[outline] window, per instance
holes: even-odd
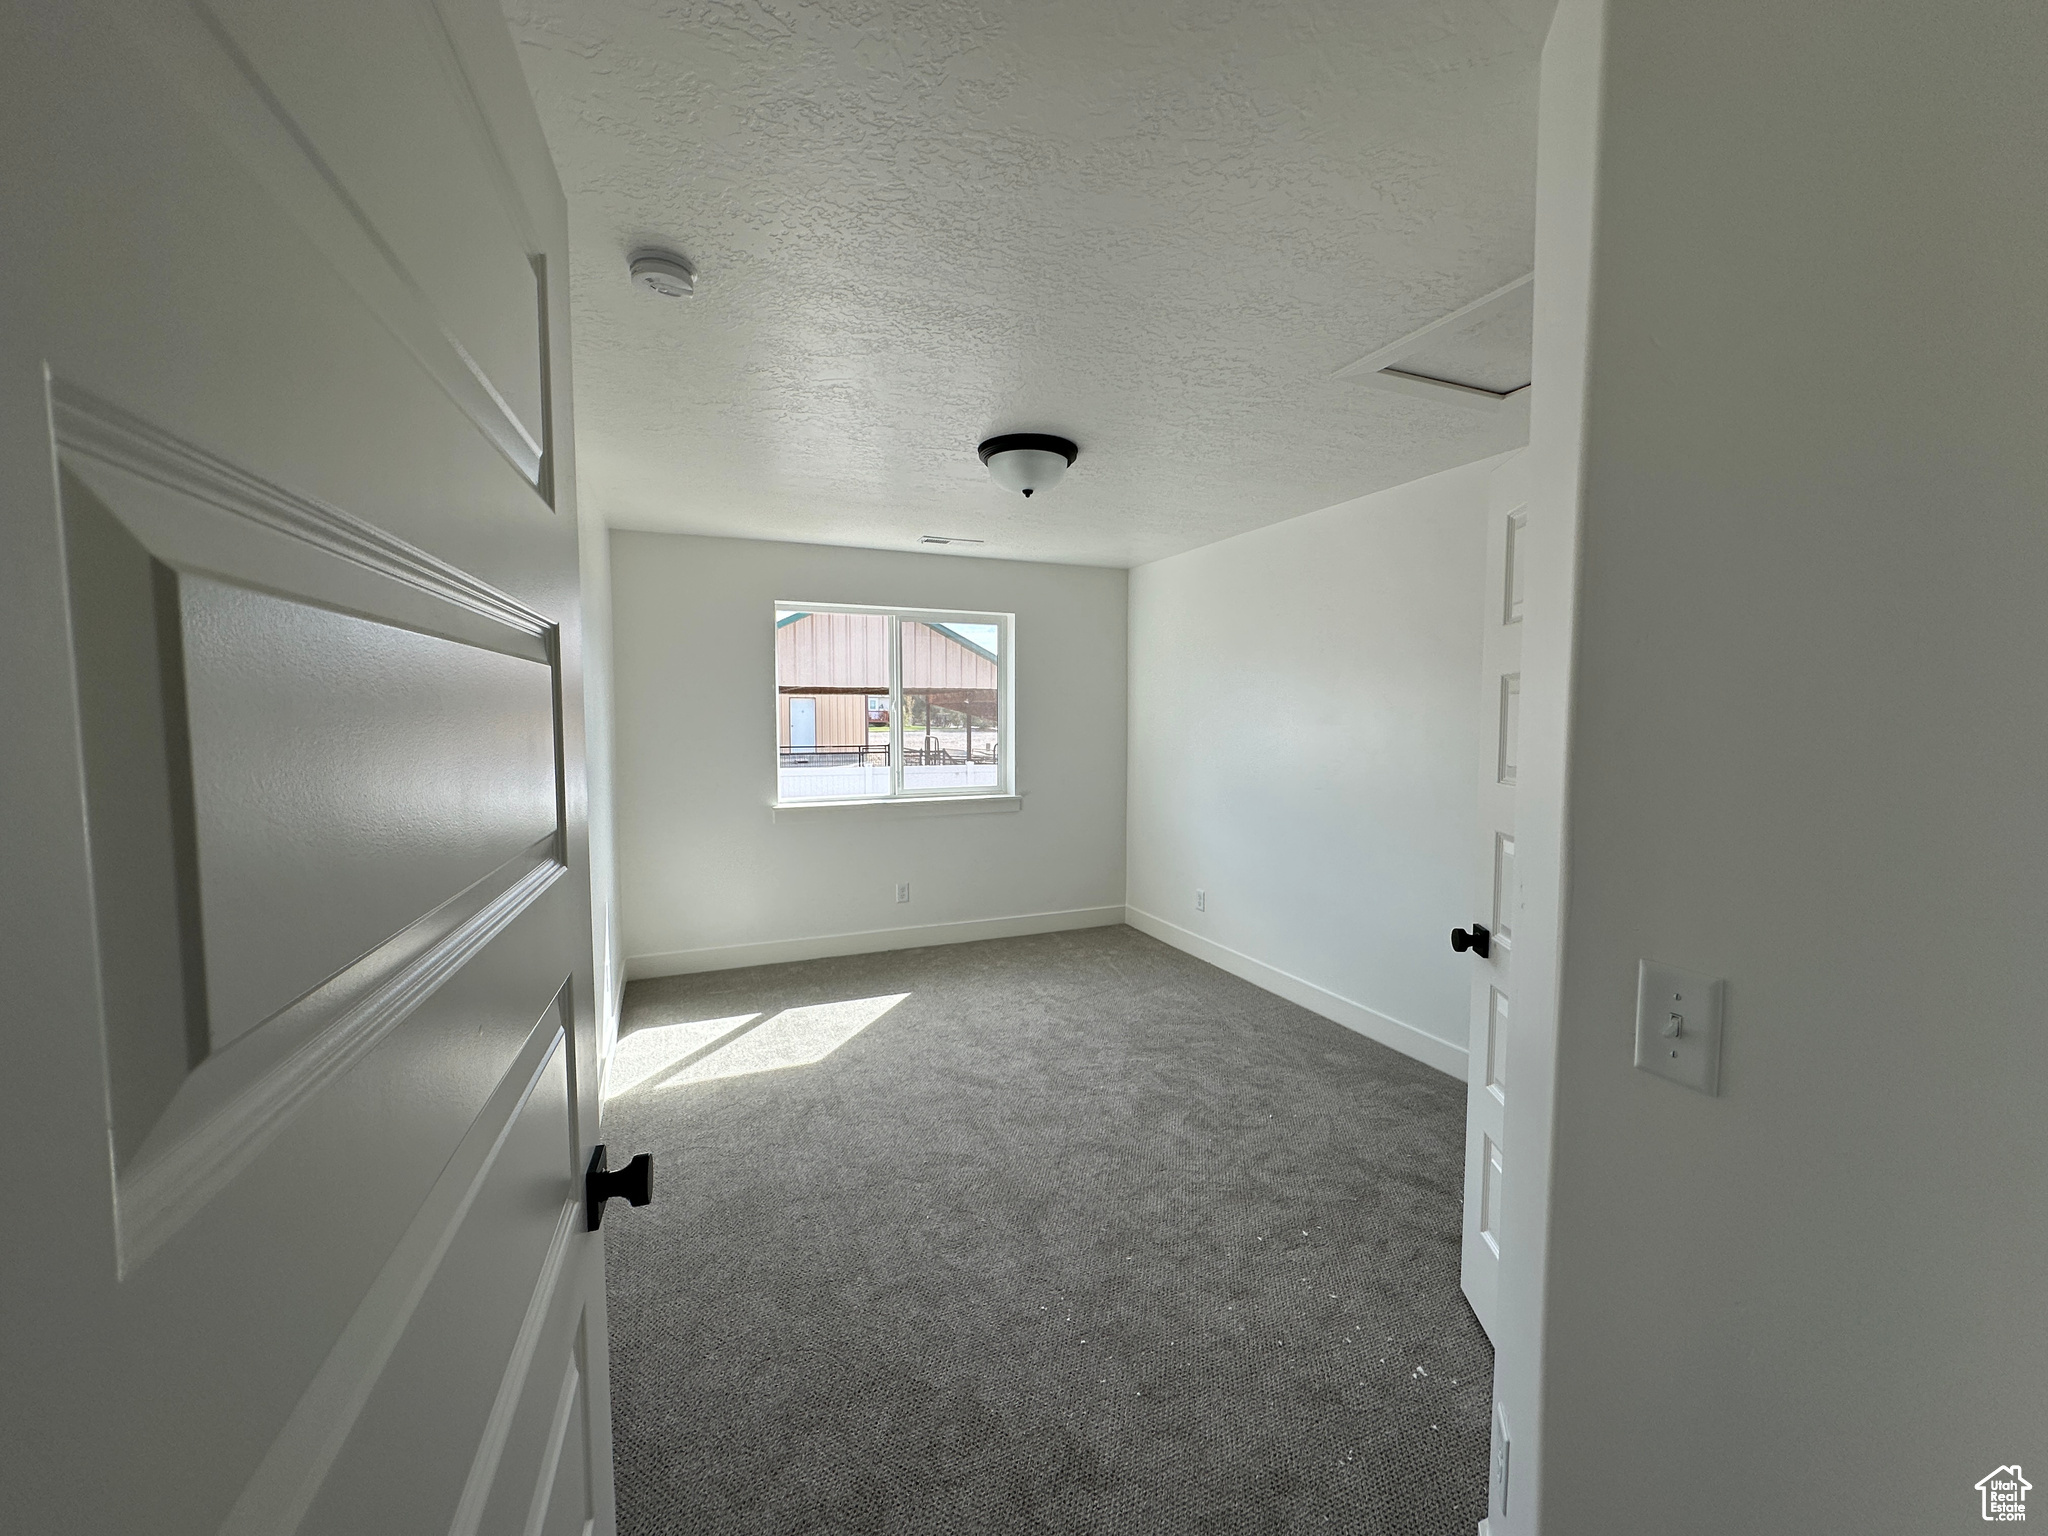
[[[1011,615],[875,609],[781,603],[775,609],[778,800],[805,802],[1009,794]]]

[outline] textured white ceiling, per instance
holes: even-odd
[[[1538,28],[1525,0],[508,0],[508,10],[570,200],[581,503],[618,526],[899,548],[930,532],[983,538],[985,555],[1119,565],[1151,560],[1497,451],[1501,427],[1463,410],[1332,381],[1335,370],[1530,269]],[[973,453],[981,437],[1013,429],[1063,432],[1083,449],[1062,485],[1028,502],[993,486]],[[625,255],[643,243],[678,248],[700,271],[698,297],[661,301],[628,283]]]

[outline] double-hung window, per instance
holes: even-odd
[[[775,607],[777,799],[783,803],[1009,795],[1012,791],[1011,677],[1013,624],[1012,615],[780,602]]]

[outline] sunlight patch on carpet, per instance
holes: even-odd
[[[906,999],[911,994],[906,993],[788,1008],[665,1079],[659,1086],[663,1089],[819,1063]]]
[[[606,1100],[616,1098],[760,1017],[758,1012],[734,1016],[685,1022],[640,1029],[620,1038],[614,1050],[605,1086]]]

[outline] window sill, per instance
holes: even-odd
[[[1021,810],[1023,797],[1019,794],[880,797],[840,800],[770,801],[771,818],[778,821],[786,815],[802,816],[808,813],[858,809],[886,811],[896,816],[1014,813]]]

